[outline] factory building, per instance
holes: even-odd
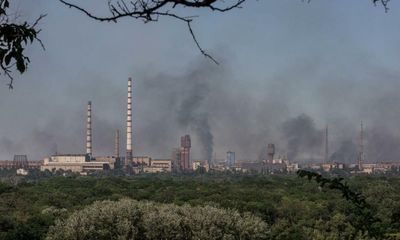
[[[195,171],[201,168],[205,168],[204,169],[207,173],[210,169],[210,167],[207,160],[194,160],[192,163],[192,167],[193,171]]]
[[[14,155],[13,160],[0,160],[0,169],[26,169],[24,170],[33,169],[39,169],[42,163],[42,161],[38,161],[28,160],[27,155]]]
[[[148,173],[154,173],[171,172],[172,170],[172,161],[169,159],[155,159],[150,161],[150,166],[147,166],[143,168],[143,172]]]
[[[143,172],[148,173],[169,172],[173,171],[172,170],[172,160],[168,159],[153,159],[147,156],[137,156],[133,157],[133,163],[131,164],[131,168],[134,173],[139,173]]]
[[[119,168],[121,166],[119,158],[115,156],[97,156],[90,161],[95,162],[108,163],[108,168],[112,170],[113,169]]]
[[[136,156],[132,158],[132,166],[150,166],[151,164],[151,158],[147,156]]]
[[[50,157],[44,159],[43,164],[40,168],[42,172],[46,170],[53,171],[61,170],[68,171],[77,172],[82,174],[86,174],[93,171],[101,171],[105,170],[110,169],[110,165],[109,161],[91,161],[89,155],[85,154],[68,154],[66,155],[54,155]]]

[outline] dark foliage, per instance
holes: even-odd
[[[7,11],[10,7],[9,0],[0,0],[0,67],[4,75],[11,79],[8,85],[12,90],[13,86],[12,70],[15,66],[15,69],[22,74],[25,72],[30,61],[29,57],[26,56],[24,51],[27,45],[31,44],[35,41],[39,42],[43,48],[42,42],[38,37],[40,30],[37,29],[37,23],[46,15],[42,15],[32,24],[27,23],[29,22],[16,23],[11,20]]]
[[[129,198],[139,200],[147,200],[161,203],[188,204],[195,206],[211,205],[220,208],[235,209],[242,213],[249,212],[263,219],[270,226],[269,239],[384,239],[389,235],[393,240],[400,232],[399,218],[400,200],[400,177],[363,176],[347,178],[352,192],[363,192],[363,195],[347,194],[349,199],[354,198],[359,206],[368,206],[368,209],[360,210],[353,202],[342,197],[340,190],[334,187],[330,190],[329,186],[343,186],[335,181],[325,183],[323,188],[314,181],[305,181],[293,176],[272,176],[206,173],[179,175],[160,174],[156,175],[142,175],[130,177],[119,176],[115,177],[102,175],[87,177],[72,175],[67,177],[35,174],[19,179],[16,185],[13,178],[10,183],[0,184],[0,239],[23,239],[26,235],[33,239],[43,239],[51,225],[58,219],[68,218],[75,210],[82,209],[96,201]],[[385,238],[378,238],[378,233],[385,233]],[[5,173],[3,181],[8,181],[9,175]],[[379,223],[368,220],[380,218]],[[368,205],[363,205],[364,200]]]
[[[344,180],[343,178],[327,178],[318,173],[304,170],[299,170],[297,173],[299,177],[307,177],[309,181],[313,180],[317,182],[321,188],[325,187],[333,190],[337,190],[341,192],[343,198],[352,203],[355,207],[353,213],[359,216],[354,224],[357,230],[361,230],[365,234],[377,239],[381,239],[384,235],[380,228],[377,228],[377,223],[382,222],[375,215],[371,210],[371,206],[366,202],[366,198],[361,193],[351,190],[348,184]]]

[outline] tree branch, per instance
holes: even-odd
[[[375,6],[376,5],[379,3],[384,7],[386,13],[387,12],[389,11],[388,5],[390,1],[391,0],[372,0]]]
[[[27,45],[37,41],[44,50],[44,46],[42,42],[38,37],[40,30],[36,29],[38,24],[46,15],[41,15],[31,24],[24,22],[20,24],[16,23],[16,20],[10,20],[10,16],[6,11],[9,7],[9,0],[0,0],[0,69],[5,76],[9,79],[8,87],[13,90],[13,83],[14,79],[11,74],[14,67],[21,74],[25,72],[30,61],[28,57],[26,56],[24,51]]]
[[[191,24],[194,19],[194,16],[187,16],[185,17],[180,15],[174,11],[176,7],[202,8],[209,9],[212,11],[225,12],[241,7],[246,0],[234,0],[233,3],[227,4],[222,0],[136,0],[132,1],[124,0],[108,0],[108,6],[111,16],[99,16],[76,4],[71,3],[65,0],[58,0],[63,4],[70,8],[72,8],[81,12],[92,19],[103,22],[116,22],[122,18],[131,17],[137,19],[142,19],[145,23],[158,21],[159,17],[162,16],[174,18],[185,23],[192,38],[196,46],[202,55],[210,59],[215,63],[218,64],[216,60],[202,48],[194,32]]]

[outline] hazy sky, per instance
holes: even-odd
[[[360,120],[364,121],[367,128],[369,160],[399,160],[400,156],[394,149],[400,144],[400,67],[400,1],[391,1],[388,14],[382,7],[376,7],[368,0],[314,0],[309,4],[299,0],[248,0],[242,8],[224,14],[205,11],[191,12],[201,16],[194,22],[193,27],[202,46],[222,63],[216,66],[199,54],[184,24],[172,19],[161,18],[159,22],[146,24],[132,19],[124,19],[117,24],[96,22],[54,0],[18,0],[16,10],[31,20],[41,13],[49,14],[41,23],[40,37],[45,45],[45,52],[36,44],[27,50],[32,61],[26,74],[16,75],[15,88],[12,92],[6,86],[7,80],[2,77],[0,88],[0,159],[9,159],[15,154],[28,154],[31,159],[40,159],[56,151],[60,153],[84,153],[86,104],[89,99],[93,102],[93,146],[95,155],[112,154],[114,130],[118,128],[124,132],[127,77],[131,76],[134,81],[134,155],[149,155],[153,157],[170,157],[172,148],[178,146],[180,134],[191,133],[195,158],[206,158],[199,128],[205,121],[209,126],[217,156],[223,158],[228,150],[236,151],[237,158],[257,159],[266,143],[275,142],[281,153],[290,152],[286,147],[290,141],[298,141],[299,152],[310,152],[306,157],[319,158],[323,152],[323,146],[318,143],[311,147],[301,142],[319,138],[325,125],[329,124],[331,136],[330,149],[333,154],[344,140],[356,141]],[[298,116],[309,116],[311,132],[302,133],[290,132],[285,126],[300,124]],[[84,3],[88,8],[100,13],[106,13],[100,0]],[[191,106],[188,113],[184,106]]]

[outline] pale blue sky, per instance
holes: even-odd
[[[135,109],[134,120],[135,134],[134,141],[136,153],[169,158],[171,149],[178,145],[179,135],[193,131],[176,123],[174,106],[169,109],[165,99],[171,99],[176,106],[181,99],[173,97],[185,90],[183,79],[193,71],[205,72],[205,83],[209,89],[199,108],[208,113],[217,155],[222,158],[227,150],[235,150],[238,158],[256,158],[263,145],[274,141],[285,152],[285,142],[280,133],[280,125],[288,119],[304,113],[313,118],[319,129],[328,124],[332,127],[332,150],[343,140],[356,138],[358,122],[363,119],[368,127],[393,134],[396,141],[400,128],[398,124],[400,116],[398,90],[400,86],[399,70],[400,54],[400,1],[392,1],[387,14],[382,7],[375,7],[369,0],[314,0],[309,4],[299,0],[248,0],[242,8],[228,13],[192,12],[200,16],[194,23],[193,27],[202,46],[222,63],[219,67],[214,66],[200,55],[183,23],[165,18],[156,23],[144,24],[133,19],[124,19],[117,24],[96,22],[54,0],[18,0],[18,11],[32,19],[42,13],[49,14],[41,23],[41,38],[46,47],[44,52],[36,45],[27,49],[32,61],[26,74],[16,75],[15,90],[10,92],[3,77],[0,89],[0,159],[7,159],[18,153],[25,153],[38,160],[56,150],[63,153],[84,152],[85,103],[92,99],[94,112],[94,151],[98,154],[112,154],[113,129],[119,128],[123,131],[125,112],[126,82],[129,75],[134,79]],[[89,9],[102,13],[100,0],[85,2]],[[204,157],[194,135],[194,157]],[[159,84],[164,77],[166,82]]]

